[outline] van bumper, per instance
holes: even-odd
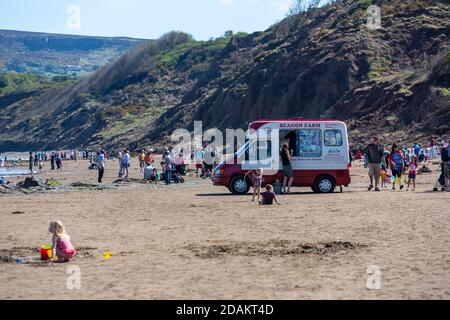
[[[212,181],[214,186],[223,186],[228,187],[229,182],[228,179],[228,178],[221,176],[213,176]]]

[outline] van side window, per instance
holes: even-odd
[[[267,140],[258,140],[258,141],[254,143],[250,143],[248,148],[245,153],[245,160],[248,161],[261,161],[269,159],[271,159],[272,155],[272,142]]]
[[[324,134],[324,142],[325,146],[329,147],[338,146],[343,146],[343,139],[342,132],[339,130],[326,130]]]
[[[299,157],[304,158],[317,158],[322,157],[322,130],[318,129],[307,129],[303,130],[298,130],[298,147]]]

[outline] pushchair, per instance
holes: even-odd
[[[442,163],[441,166],[441,174],[435,185],[433,189],[434,192],[442,191],[446,191],[445,180],[445,176],[444,163]]]
[[[175,168],[175,173],[178,174],[182,176],[186,176],[186,165],[176,165]]]
[[[185,181],[185,180],[182,175],[177,170],[173,168],[171,171],[171,182],[176,183],[174,184],[184,183]],[[165,181],[165,175],[163,172],[161,180]]]
[[[183,174],[181,174],[175,169],[176,170],[172,170],[172,182],[176,183],[176,184],[180,183],[184,183],[185,181],[182,175]]]

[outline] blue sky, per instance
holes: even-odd
[[[143,38],[155,38],[171,30],[179,30],[191,33],[197,40],[204,40],[221,35],[227,30],[251,32],[264,30],[284,17],[293,0],[0,0],[0,29],[5,29],[70,34],[92,35],[97,36],[125,36]],[[68,8],[72,5],[78,6],[80,10],[80,20],[79,28],[74,24],[68,24],[68,20],[72,22],[77,13],[68,13]]]

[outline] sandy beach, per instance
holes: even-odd
[[[312,194],[309,189],[295,189],[295,194],[279,197],[282,206],[261,207],[251,202],[251,196],[231,196],[227,189],[213,186],[210,181],[188,176],[185,184],[166,186],[135,184],[103,190],[87,189],[29,194],[0,195],[0,255],[6,261],[0,261],[0,299],[450,299],[450,241],[449,192],[431,192],[439,174],[418,175],[417,192],[384,190],[378,193],[367,191],[367,172],[358,161],[352,172],[352,185],[343,192],[326,195]],[[63,221],[79,253],[78,257],[69,264],[50,265],[39,262],[37,249],[50,242],[49,222],[54,219]],[[43,179],[54,178],[67,185],[76,181],[96,183],[96,172],[88,171],[87,161],[66,161],[63,172],[42,174]],[[70,290],[67,286],[69,266],[79,266],[81,273],[81,289]],[[366,272],[370,266],[379,266],[381,286],[380,290],[370,290],[365,286],[370,275]],[[117,179],[117,163],[108,161],[105,182],[107,186]],[[9,263],[5,257],[13,255],[30,259],[28,264]],[[138,168],[132,167],[131,178],[142,178]],[[111,259],[104,259],[103,252],[113,252]],[[429,165],[434,171],[437,165]]]

